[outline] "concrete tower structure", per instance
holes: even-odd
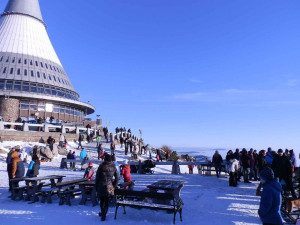
[[[10,0],[0,18],[0,116],[3,116],[5,120],[15,121],[18,117],[33,118],[37,117],[48,118],[52,116],[57,120],[64,120],[74,122],[82,121],[84,116],[92,113],[96,110],[92,105],[85,103],[79,101],[79,96],[75,91],[52,45],[47,33],[47,29],[43,20],[38,0]]]

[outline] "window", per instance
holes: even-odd
[[[62,83],[65,84],[63,79],[62,78]]]
[[[27,64],[27,59],[25,59],[24,62],[24,64]]]
[[[50,87],[49,86],[45,86],[45,94],[49,94],[50,95],[51,94]]]
[[[56,69],[54,65],[53,67],[56,72]]]
[[[3,55],[0,59],[0,61],[1,63],[3,59]]]
[[[31,70],[31,77],[34,77],[34,72],[35,71]]]
[[[29,110],[29,103],[26,102],[22,102],[20,105],[20,109],[23,110]]]
[[[59,76],[58,78],[59,84],[61,82]]]
[[[3,72],[4,75],[6,72],[6,67],[4,67]]]
[[[10,74],[13,74],[13,70],[15,69],[11,68],[10,70]]]
[[[12,60],[12,63],[15,63],[15,56]]]
[[[35,61],[36,67],[38,67],[38,63],[39,62]]]
[[[7,57],[6,62],[9,62],[9,57]]]
[[[48,69],[48,67],[47,63],[45,63],[46,69]]]
[[[8,90],[12,90],[13,86],[13,81],[6,81],[6,89]]]
[[[56,95],[55,96],[57,95],[57,91],[55,89],[51,89],[52,95]]]
[[[41,67],[43,68],[43,64],[44,63],[40,62]]]
[[[20,69],[17,69],[17,75],[20,75],[21,71]]]
[[[63,93],[59,88],[58,90],[58,95],[59,97],[63,97]]]
[[[0,81],[0,89],[1,91],[4,87],[4,81]]]
[[[50,73],[49,75],[49,80],[52,80]]]
[[[29,92],[29,82],[24,82],[22,86],[22,91]]]
[[[14,86],[14,90],[21,91],[21,82],[19,81],[15,81]]]
[[[30,61],[30,65],[33,65],[33,61],[31,59]]]
[[[24,75],[27,76],[27,69],[24,69]]]
[[[44,93],[44,89],[43,85],[39,84],[38,87],[38,93]]]
[[[53,74],[53,78],[56,83],[56,78]]]
[[[21,64],[22,59],[20,57],[18,60],[19,65],[20,64]]]
[[[49,65],[51,70],[52,70],[52,66],[50,65]]]
[[[46,79],[46,74],[44,72],[43,75],[44,79]]]
[[[30,92],[37,92],[37,85],[35,84],[31,84],[30,88]]]
[[[40,78],[40,72],[37,72],[37,77]]]

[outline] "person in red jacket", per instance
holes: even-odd
[[[189,174],[193,174],[194,165],[188,165],[189,170]]]
[[[128,160],[125,160],[124,163],[122,170],[122,173],[121,173],[123,177],[125,183],[126,182],[130,182],[131,180],[130,165],[128,164]]]

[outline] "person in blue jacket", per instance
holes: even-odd
[[[26,176],[31,177],[37,177],[38,174],[39,176],[40,163],[39,159],[37,155],[33,155],[32,160],[29,165],[28,168],[26,175]]]
[[[85,151],[83,147],[80,154],[80,159],[82,160],[86,159],[87,155],[86,151]]]
[[[281,202],[281,186],[278,180],[278,178],[275,179],[273,170],[269,167],[265,167],[260,173],[260,177],[262,185],[263,185],[263,189],[261,197],[260,206],[258,212],[260,218],[263,223],[263,225],[281,225],[283,224],[283,220],[280,212]]]

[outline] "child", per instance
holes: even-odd
[[[128,160],[124,160],[124,164],[122,169],[122,173],[121,173],[123,177],[125,183],[126,182],[130,182],[131,180],[130,165],[128,164]]]
[[[95,172],[93,167],[93,163],[91,162],[89,162],[89,164],[88,168],[86,168],[84,175],[83,179],[84,178],[88,178],[88,181],[92,181],[94,178],[94,172]]]
[[[33,155],[32,160],[29,165],[26,175],[26,176],[31,177],[37,177],[37,176],[39,173],[40,166],[40,162],[38,157],[37,155]]]

